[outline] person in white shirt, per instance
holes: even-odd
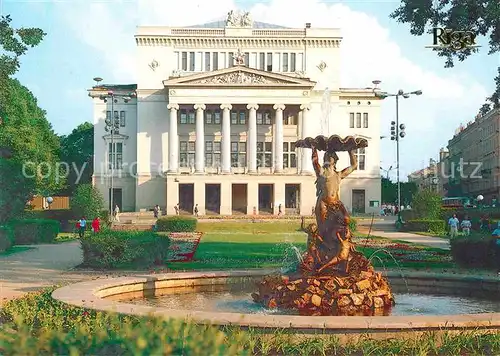
[[[469,220],[468,216],[465,216],[464,220],[461,223],[461,227],[463,232],[465,236],[469,236],[470,234],[471,225],[471,221]]]

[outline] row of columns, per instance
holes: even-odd
[[[169,172],[176,173],[179,168],[179,157],[178,120],[179,104],[168,104],[169,112]],[[221,104],[222,116],[221,165],[222,173],[231,173],[231,130],[230,113],[232,109],[232,104]],[[249,112],[248,119],[248,129],[247,152],[249,158],[248,167],[248,173],[257,173],[257,116],[258,104],[248,104],[246,108]],[[204,161],[205,157],[205,142],[204,119],[205,104],[195,104],[196,116],[195,173],[204,173],[205,167]],[[275,127],[276,133],[274,139],[274,151],[275,155],[274,162],[274,172],[279,173],[283,172],[283,138],[284,134],[283,119],[284,104],[277,104],[272,107],[275,111]],[[301,123],[302,138],[310,136],[310,131],[311,125],[308,121],[308,113],[310,109],[310,105],[301,105],[300,108],[302,114]],[[312,167],[310,155],[310,149],[303,149],[301,169],[301,173],[309,175],[312,171]]]

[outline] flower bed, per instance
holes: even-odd
[[[187,262],[192,260],[197,249],[203,233],[199,232],[173,232],[168,234],[170,241],[170,245],[169,250],[167,256],[167,261],[172,262]]]

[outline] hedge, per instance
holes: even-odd
[[[183,216],[169,216],[165,217],[157,219],[157,231],[164,232],[195,232],[197,227],[197,219],[193,217]]]
[[[4,226],[0,226],[0,252],[6,251],[7,250],[12,247],[14,239],[13,230],[11,226],[5,225]]]
[[[445,233],[446,229],[446,221],[442,220],[429,220],[421,219],[419,220],[409,220],[405,222],[404,227],[406,231],[427,232],[439,234]]]
[[[61,222],[70,220],[75,219],[75,215],[72,210],[66,209],[48,209],[46,210],[29,210],[24,212],[24,217],[30,219],[49,219],[56,220]]]
[[[138,268],[143,269],[148,268],[154,265],[161,265],[165,263],[168,253],[169,241],[168,237],[147,231],[117,231],[105,229],[96,234],[88,234],[80,240],[83,253],[83,267],[112,269],[123,268]]]
[[[451,253],[454,261],[459,265],[463,267],[476,268],[492,268],[500,266],[500,255],[495,251],[499,248],[496,245],[496,239],[486,235],[476,234],[469,236],[459,236],[451,240]]]
[[[13,241],[15,245],[21,245],[43,243],[50,243],[55,240],[60,230],[60,225],[58,221],[46,219],[23,219],[19,220],[14,220],[9,223],[13,230]]]

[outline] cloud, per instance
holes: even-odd
[[[389,29],[383,27],[375,16],[352,9],[342,4],[321,3],[317,0],[273,0],[267,3],[257,4],[248,9],[254,20],[292,27],[302,28],[306,22],[312,22],[314,27],[341,27],[343,39],[341,50],[341,87],[370,87],[372,79],[381,79],[383,90],[396,91],[400,88],[410,91],[421,88],[425,95],[401,101],[399,118],[407,125],[407,136],[402,142],[402,164],[408,172],[422,167],[422,161],[427,162],[429,157],[437,157],[440,146],[445,146],[460,122],[472,119],[488,93],[482,85],[462,71],[442,69],[436,72],[426,68],[425,64],[412,59],[412,53],[404,53],[400,46],[392,39]],[[177,2],[175,8],[170,1],[158,0],[141,0],[137,3],[119,2],[108,2],[73,5],[64,9],[64,15],[68,26],[84,43],[94,48],[106,63],[114,80],[121,82],[129,82],[135,79],[135,43],[133,36],[137,25],[187,26],[223,19],[227,11],[237,7],[232,0],[221,0],[216,2],[188,0]],[[392,99],[388,99],[383,108],[381,135],[388,133],[391,120],[395,119],[395,105]],[[382,144],[382,159],[388,167],[395,161],[393,141],[385,140]],[[436,56],[431,50],[424,55]]]

